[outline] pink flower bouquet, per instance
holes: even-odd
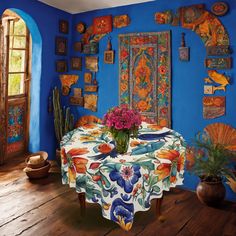
[[[124,105],[117,106],[110,109],[105,115],[103,119],[103,123],[108,129],[111,133],[112,134],[117,146],[117,151],[121,153],[125,153],[123,152],[118,150],[119,148],[119,143],[123,142],[123,145],[128,145],[128,140],[129,142],[130,134],[137,138],[138,130],[138,129],[141,124],[141,116],[138,111],[129,108],[127,104],[122,104]],[[128,148],[127,146],[126,149]]]
[[[133,130],[137,130],[141,124],[141,117],[138,111],[137,111],[133,109],[129,109],[127,104],[122,104],[124,105],[117,106],[110,109],[105,115],[103,120],[103,124],[107,126],[109,129],[110,130],[114,129],[119,130],[127,130],[131,131]]]

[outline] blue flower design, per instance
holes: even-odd
[[[117,187],[115,187],[111,189],[110,193],[110,197],[113,198],[114,195],[118,194]]]
[[[116,165],[115,169],[114,169],[110,172],[109,176],[112,181],[117,181],[117,183],[119,186],[124,188],[125,192],[130,193],[132,192],[133,188],[133,186],[138,180],[141,176],[140,171],[140,166],[136,164],[132,165],[122,165],[121,167],[117,165]]]
[[[134,212],[134,207],[132,203],[126,203],[121,200],[123,199],[118,198],[114,200],[111,207],[110,216],[111,220],[112,220],[119,224],[123,229],[128,230],[131,228],[133,222]]]

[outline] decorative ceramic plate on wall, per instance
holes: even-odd
[[[81,22],[76,25],[76,30],[80,33],[82,33],[80,34],[84,33],[86,28],[84,23]]]
[[[211,9],[212,13],[218,16],[222,16],[226,14],[228,10],[228,5],[224,2],[216,2],[212,5]]]

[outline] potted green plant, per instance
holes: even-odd
[[[196,192],[198,197],[201,202],[211,206],[216,206],[220,204],[223,200],[225,196],[225,188],[223,182],[227,177],[235,178],[232,170],[230,165],[234,154],[230,151],[225,148],[225,146],[217,143],[213,143],[209,136],[205,133],[199,133],[196,137],[194,142],[194,146],[188,151],[187,160],[187,169],[191,171],[200,177],[200,181],[197,187]]]
[[[74,117],[72,113],[71,115],[70,108],[68,107],[61,107],[60,94],[59,90],[56,86],[53,90],[53,105],[54,123],[55,133],[58,144],[58,148],[56,150],[56,154],[57,160],[60,165],[61,162],[60,147],[60,143],[61,141],[63,136],[74,128]]]

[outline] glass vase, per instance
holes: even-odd
[[[129,145],[130,133],[127,131],[117,130],[114,132],[112,132],[112,135],[115,142],[116,149],[119,154],[123,154],[127,152]]]

